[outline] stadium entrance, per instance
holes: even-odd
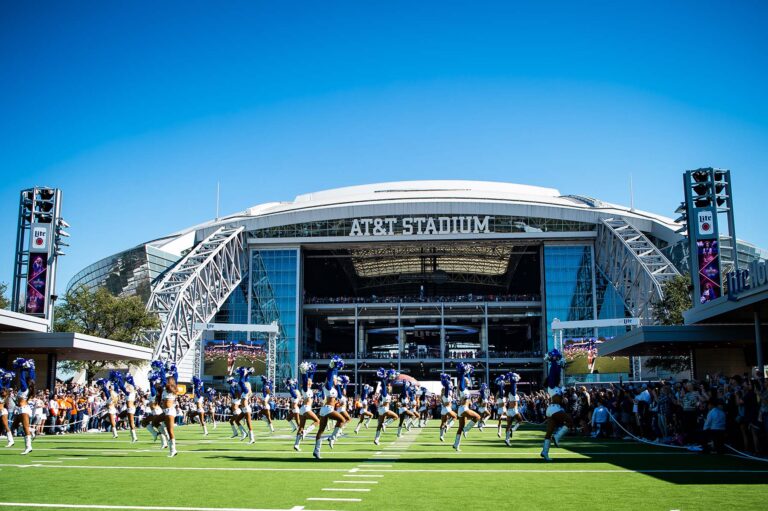
[[[420,380],[438,380],[440,372],[451,372],[455,360],[468,360],[478,365],[477,378],[487,381],[498,373],[512,369],[524,372],[528,367],[534,380],[540,378],[542,349],[541,247],[538,243],[495,241],[473,241],[328,245],[304,246],[304,358],[322,361],[337,353],[356,362],[356,382],[371,382],[378,366],[395,367]]]

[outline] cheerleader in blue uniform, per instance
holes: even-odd
[[[320,420],[312,409],[314,394],[312,387],[313,380],[316,369],[316,364],[304,361],[299,366],[300,378],[300,389],[301,405],[299,409],[300,421],[295,441],[294,448],[296,451],[300,451],[300,443],[309,432],[320,424]],[[308,419],[313,423],[307,428],[306,423]]]
[[[289,393],[289,405],[287,417],[287,420],[291,426],[293,432],[299,431],[300,413],[301,398],[299,394],[296,380],[290,378],[286,378],[285,383]]]
[[[215,403],[217,392],[213,387],[208,387],[206,391],[207,407],[208,413],[210,416],[214,431],[217,427],[216,410],[216,401]]]
[[[112,382],[108,379],[101,378],[96,381],[96,382],[101,388],[105,398],[105,406],[106,406],[111,430],[113,438],[118,438],[117,427],[117,405],[119,396]]]
[[[418,398],[418,402],[419,422],[418,427],[425,427],[427,424],[429,416],[428,407],[428,401],[427,392],[428,392],[426,387],[421,387],[419,391]]]
[[[450,375],[442,372],[440,376],[443,388],[441,394],[441,413],[440,436],[440,442],[444,441],[444,437],[446,432],[450,426],[450,422],[457,418],[457,414],[452,410],[453,398],[453,387]]]
[[[177,455],[176,442],[174,428],[176,413],[176,403],[178,374],[176,365],[169,362],[166,362],[163,374],[164,378],[163,383],[164,388],[162,392],[161,399],[163,406],[163,418],[166,431],[168,436],[169,452],[169,457],[173,457]]]
[[[119,418],[125,418],[128,424],[131,437],[131,443],[137,442],[137,437],[135,420],[137,392],[134,379],[130,374],[123,378],[122,372],[116,371],[110,371],[109,377],[114,389],[115,388],[125,396],[125,409],[120,413]]]
[[[208,436],[207,426],[205,422],[205,388],[201,379],[194,375],[192,379],[196,412],[203,430],[204,436]]]
[[[241,418],[245,419],[247,431],[248,442],[249,446],[255,443],[255,436],[253,428],[252,417],[253,410],[251,405],[253,394],[249,377],[256,371],[253,367],[238,367],[236,372],[238,375],[238,385],[240,392],[241,404],[240,402]],[[245,434],[241,439],[242,441],[245,437]]]
[[[235,378],[230,376],[225,380],[229,386],[229,391],[231,403],[230,406],[230,416],[229,421],[233,433],[231,438],[236,438],[240,437],[241,441],[247,438],[247,432],[243,427],[240,421],[243,416],[243,413],[241,409],[241,389],[239,384]]]
[[[472,400],[469,388],[471,382],[470,378],[473,372],[473,366],[469,364],[460,363],[457,364],[457,376],[459,393],[458,396],[458,402],[459,406],[457,414],[459,419],[459,425],[453,447],[456,451],[460,451],[460,444],[462,436],[466,437],[468,433],[480,420],[480,415],[470,408]]]
[[[487,420],[491,415],[491,407],[490,403],[491,399],[491,393],[487,383],[481,383],[477,405],[477,412],[480,417],[480,420],[478,424],[478,430],[482,432]]]
[[[272,433],[274,433],[274,429],[271,412],[271,400],[273,388],[273,382],[265,376],[261,376],[262,386],[262,392],[259,401],[261,408],[259,412],[259,416],[265,419],[268,423],[269,428]]]
[[[324,404],[320,410],[320,422],[316,436],[316,440],[313,455],[316,459],[320,459],[321,436],[327,426],[329,420],[335,420],[336,424],[334,431],[327,439],[330,448],[333,448],[335,441],[334,435],[340,430],[342,425],[345,421],[344,417],[335,409],[336,402],[339,396],[336,387],[339,378],[338,373],[344,366],[344,362],[339,356],[334,356],[330,362],[326,377],[326,380],[322,388]]]
[[[20,454],[25,455],[32,451],[32,432],[30,426],[30,419],[32,415],[31,408],[28,401],[35,393],[35,379],[36,377],[34,359],[16,358],[13,363],[13,367],[18,375],[19,381],[19,390],[16,395],[17,403],[17,413],[14,418],[10,431],[16,431],[20,423],[23,427],[25,442],[25,448]]]
[[[506,386],[507,380],[505,375],[499,375],[494,382],[497,390],[494,396],[494,404],[498,420],[497,435],[501,439],[502,423],[506,420],[507,406],[507,401]]]
[[[340,375],[336,387],[338,398],[334,409],[344,418],[344,421],[339,428],[335,428],[333,434],[332,433],[334,443],[342,435],[343,429],[352,419],[348,411],[348,400],[346,390],[349,383],[349,378],[345,375]]]
[[[417,417],[417,414],[413,412],[410,408],[412,401],[413,392],[410,390],[411,384],[404,380],[402,389],[398,399],[398,409],[397,413],[400,420],[399,420],[397,436],[398,438],[402,436],[402,431],[406,418],[408,421],[406,424],[406,429],[410,431],[410,426],[412,418]]]
[[[374,441],[374,445],[379,445],[381,433],[385,427],[385,421],[390,420],[395,421],[399,416],[392,410],[390,410],[391,398],[391,392],[392,384],[399,374],[394,369],[386,370],[380,367],[376,374],[379,379],[378,390],[379,395],[378,406],[378,423]]]
[[[160,400],[162,393],[162,383],[163,379],[161,375],[163,363],[155,360],[152,364],[152,369],[148,375],[150,397],[147,403],[147,413],[142,420],[141,425],[147,429],[150,433],[154,442],[159,436],[161,439],[161,448],[167,448],[168,444],[163,419],[162,404]]]
[[[506,436],[505,441],[506,445],[511,447],[511,439],[513,434],[525,420],[519,410],[519,398],[517,390],[517,385],[521,378],[519,374],[510,371],[505,378],[506,382],[509,383],[509,392],[507,398],[507,408],[506,415],[507,419]]]
[[[545,461],[551,461],[548,455],[551,441],[554,441],[555,445],[559,447],[559,443],[561,439],[573,425],[573,421],[571,417],[564,409],[564,401],[561,383],[562,370],[565,365],[562,355],[558,350],[553,349],[546,355],[545,360],[548,364],[548,373],[546,381],[547,391],[550,397],[550,403],[546,410],[546,428],[545,439],[543,443],[543,448],[540,454]]]
[[[15,443],[12,430],[11,429],[8,422],[9,410],[11,407],[11,386],[16,374],[12,371],[5,371],[0,368],[0,428],[6,437],[8,442],[5,447],[12,447]]]
[[[368,425],[373,415],[368,409],[369,405],[369,399],[372,393],[373,389],[370,385],[364,384],[361,390],[360,399],[357,405],[359,417],[359,422],[354,431],[357,435],[362,425],[368,430]]]

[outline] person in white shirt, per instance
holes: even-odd
[[[703,427],[704,443],[704,452],[710,452],[710,443],[711,443],[715,453],[720,453],[724,444],[726,429],[726,415],[721,406],[720,400],[716,398],[712,398],[708,404],[709,410]]]
[[[600,438],[608,433],[606,430],[609,417],[609,413],[601,401],[598,401],[598,406],[593,410],[591,423],[593,431],[592,436],[594,438]]]

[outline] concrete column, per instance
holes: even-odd
[[[398,303],[397,314],[397,330],[398,352],[398,371],[402,370],[401,369],[401,364],[402,354],[404,347],[404,343],[401,318],[401,307]]]
[[[48,355],[46,375],[47,379],[47,387],[53,396],[54,390],[55,392],[56,376],[57,357],[56,353],[49,353]]]
[[[445,355],[446,357],[445,327],[444,304],[441,304],[441,316],[440,339],[440,352],[441,368],[441,372],[445,372]]]
[[[761,319],[759,311],[756,309],[754,309],[754,313],[755,341],[756,349],[757,369],[761,374],[764,370],[764,362],[762,348],[761,323]]]

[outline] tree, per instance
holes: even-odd
[[[149,345],[141,339],[140,333],[145,330],[158,329],[161,323],[155,314],[147,312],[143,303],[138,296],[120,297],[112,295],[104,287],[92,292],[85,285],[67,292],[61,305],[56,306],[54,328],[56,332],[75,332],[138,345]],[[87,380],[92,380],[96,373],[115,361],[72,361],[62,362],[62,368],[74,371],[85,370]],[[125,362],[130,365],[130,361]]]
[[[8,309],[10,305],[10,301],[6,298],[5,294],[7,290],[7,285],[6,283],[0,282],[0,309]]]
[[[663,284],[663,299],[654,306],[653,313],[653,318],[656,324],[669,326],[683,324],[683,312],[691,308],[692,304],[689,275],[677,275]],[[661,369],[676,373],[683,372],[690,369],[690,357],[686,355],[663,356],[651,357],[645,362],[645,366],[650,369]]]

